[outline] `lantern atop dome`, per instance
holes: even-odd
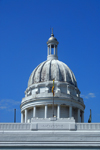
[[[55,37],[54,38],[53,29],[52,27],[52,31],[51,36],[48,40],[47,43],[48,49],[48,53],[47,60],[54,59],[58,59],[57,52],[57,47],[59,43]]]

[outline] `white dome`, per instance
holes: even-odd
[[[26,123],[33,118],[49,118],[55,115],[58,118],[67,118],[74,117],[76,122],[80,122],[80,117],[82,122],[82,113],[84,117],[84,110],[85,106],[83,100],[80,96],[80,92],[77,86],[77,82],[75,77],[73,73],[69,67],[64,63],[58,60],[58,58],[57,51],[59,42],[58,42],[56,38],[54,38],[53,31],[51,35],[51,36],[47,42],[47,60],[38,65],[33,71],[29,77],[28,86],[25,92],[25,97],[23,98],[21,103],[22,121]],[[52,91],[53,82],[53,78],[54,80],[54,97]]]
[[[50,59],[52,60],[47,60],[43,62],[35,68],[31,74],[31,75],[28,82],[28,87],[32,85],[33,84],[42,82],[51,81],[54,79],[56,81],[67,82],[75,86],[76,88],[77,86],[77,84],[76,79],[73,73],[69,67],[64,63],[60,61],[55,59]]]

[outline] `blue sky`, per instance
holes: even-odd
[[[17,108],[16,117],[17,122],[20,122],[20,105],[21,101],[24,96],[24,91],[26,90],[29,77],[34,68],[39,64],[47,59],[47,46],[46,42],[50,36],[50,27],[54,27],[54,34],[59,42],[58,49],[58,58],[62,61],[67,64],[74,73],[77,80],[78,86],[80,90],[86,106],[85,111],[85,122],[87,122],[89,115],[89,110],[92,109],[92,122],[100,122],[100,58],[100,0],[43,0],[0,0],[0,122],[14,122],[14,108]]]

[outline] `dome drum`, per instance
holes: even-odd
[[[46,93],[45,95],[47,98],[47,93],[51,93],[52,93],[51,88],[52,90],[52,81],[48,81],[46,82],[42,82],[34,84],[27,88],[25,92],[26,97],[32,95],[37,94],[41,94]],[[61,93],[66,95],[69,94],[74,95],[72,96],[80,97],[80,92],[78,88],[76,87],[75,87],[67,82],[63,82],[55,81],[55,95],[57,93]]]
[[[51,99],[43,99],[42,101],[38,100],[31,101],[23,105],[22,106],[22,113],[25,114],[25,110],[27,110],[28,114],[27,118],[27,122],[33,118],[32,116],[39,118],[49,118],[52,117],[52,103]],[[69,100],[61,99],[58,100],[58,98],[55,98],[54,111],[54,115],[58,118],[68,118],[72,116],[75,118],[76,122],[79,122],[78,118],[77,114],[78,116],[78,109],[80,109],[80,117],[82,112],[83,114],[84,110],[84,106],[78,103],[78,104],[74,102],[71,102],[69,98]],[[72,108],[72,113],[73,115],[70,114],[70,108]],[[34,107],[36,109],[35,116],[34,113]],[[60,107],[60,111],[58,113],[58,107]],[[47,112],[44,111],[46,111],[45,108],[46,106],[47,108]],[[47,113],[47,116],[45,117],[45,113]],[[24,119],[25,121],[25,117],[24,115]],[[30,113],[31,111],[31,115]]]

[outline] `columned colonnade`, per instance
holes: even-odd
[[[23,122],[27,123],[27,115],[28,111],[29,110],[25,109],[25,119],[24,116],[24,112],[21,112],[21,123],[25,123]],[[57,107],[57,118],[60,118],[60,104],[58,104]],[[48,107],[46,104],[45,107],[44,118],[47,118]],[[81,111],[78,107],[78,109],[77,120],[78,118],[77,122],[80,122],[80,113]],[[72,106],[69,106],[69,118],[72,117]],[[36,116],[36,106],[34,106],[33,109],[33,118],[37,117]],[[82,111],[81,118],[81,122],[84,122],[84,111]]]

